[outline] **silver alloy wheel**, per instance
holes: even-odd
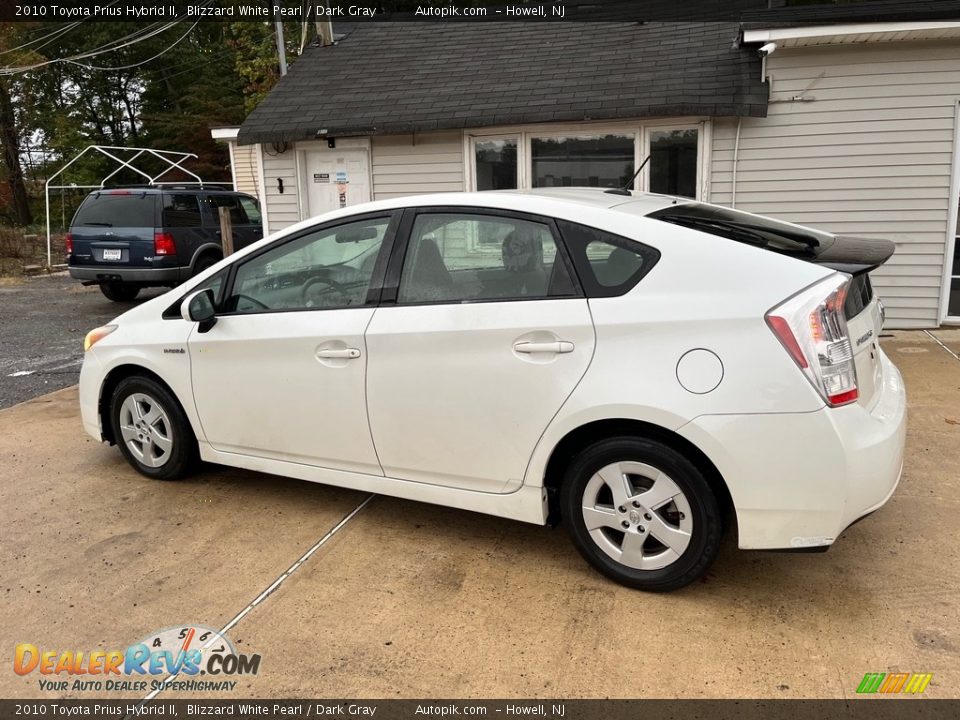
[[[653,570],[664,568],[678,559],[689,546],[693,527],[692,515],[687,498],[675,482],[665,473],[652,466],[637,462],[619,462],[605,466],[593,475],[587,483],[582,496],[582,515],[589,534],[599,548],[615,561],[634,569]]]
[[[127,447],[136,459],[148,467],[157,468],[163,466],[170,458],[173,447],[172,426],[166,411],[157,400],[144,393],[133,393],[124,400],[120,408],[119,417],[120,430]]]

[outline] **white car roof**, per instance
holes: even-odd
[[[434,206],[469,206],[521,211],[550,215],[554,215],[560,205],[577,204],[596,209],[610,209],[637,215],[645,215],[665,207],[696,202],[688,198],[649,193],[631,192],[630,196],[607,193],[604,188],[580,187],[542,188],[528,190],[516,190],[438,193],[397,197],[348,207],[325,214],[323,219],[330,219],[373,211],[411,207]]]

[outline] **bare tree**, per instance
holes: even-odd
[[[16,125],[16,119],[10,94],[6,82],[0,77],[0,142],[3,152],[3,162],[7,171],[7,181],[10,187],[15,217],[18,225],[29,225],[32,221],[32,215],[28,199],[20,157],[20,140]]]

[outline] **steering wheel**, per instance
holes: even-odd
[[[315,276],[304,282],[301,288],[301,301],[305,306],[310,307],[308,296],[309,290],[316,284],[321,283],[340,294],[343,298],[348,296],[348,289],[342,284],[327,278]]]
[[[237,294],[232,297],[235,299],[234,307],[239,307],[240,301],[245,300],[257,306],[261,309],[267,310],[270,309],[268,305],[257,299],[248,295],[242,294]]]

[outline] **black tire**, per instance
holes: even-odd
[[[120,302],[128,302],[134,300],[140,292],[141,286],[129,283],[115,282],[113,283],[103,283],[99,285],[102,294],[111,301]]]
[[[191,277],[195,277],[217,263],[221,258],[215,256],[211,254],[206,254],[198,258],[191,273]]]
[[[632,437],[616,437],[596,443],[576,456],[567,470],[560,494],[562,518],[577,549],[591,565],[609,578],[629,587],[648,591],[663,592],[678,589],[698,579],[706,572],[717,556],[722,534],[722,517],[715,493],[697,467],[677,451],[657,441]],[[618,463],[640,463],[662,473],[674,486],[663,484],[663,490],[672,492],[673,486],[681,491],[682,496],[675,496],[664,505],[650,503],[657,509],[649,510],[641,502],[643,489],[652,490],[661,479],[644,479],[650,472],[635,475],[616,467],[616,482],[627,476],[625,495],[630,502],[617,503],[607,482],[592,479],[602,470]],[[631,543],[639,543],[640,554],[633,554],[637,564],[666,565],[649,569],[634,568],[615,559],[618,534],[622,545],[632,532]],[[600,526],[588,531],[584,515],[595,509],[603,511],[595,516]],[[658,534],[678,545],[688,537],[686,548],[679,553],[659,541]],[[615,528],[606,524],[615,519]]]
[[[168,480],[182,479],[197,468],[199,456],[196,439],[185,413],[176,398],[162,385],[153,379],[142,376],[133,376],[124,379],[116,386],[110,401],[110,418],[114,439],[126,459],[138,472],[153,479]],[[125,438],[123,424],[127,422],[127,429],[137,425],[128,414],[130,405],[125,410],[124,403],[133,396],[139,396],[130,401],[142,411],[152,410],[154,403],[160,410],[160,419],[148,430],[141,420],[139,424],[144,427],[141,437],[146,438],[146,444],[132,438],[130,442]],[[161,449],[159,439],[170,440],[171,447],[167,450]],[[149,439],[153,437],[160,435],[156,444]],[[145,397],[149,402],[140,400]]]

